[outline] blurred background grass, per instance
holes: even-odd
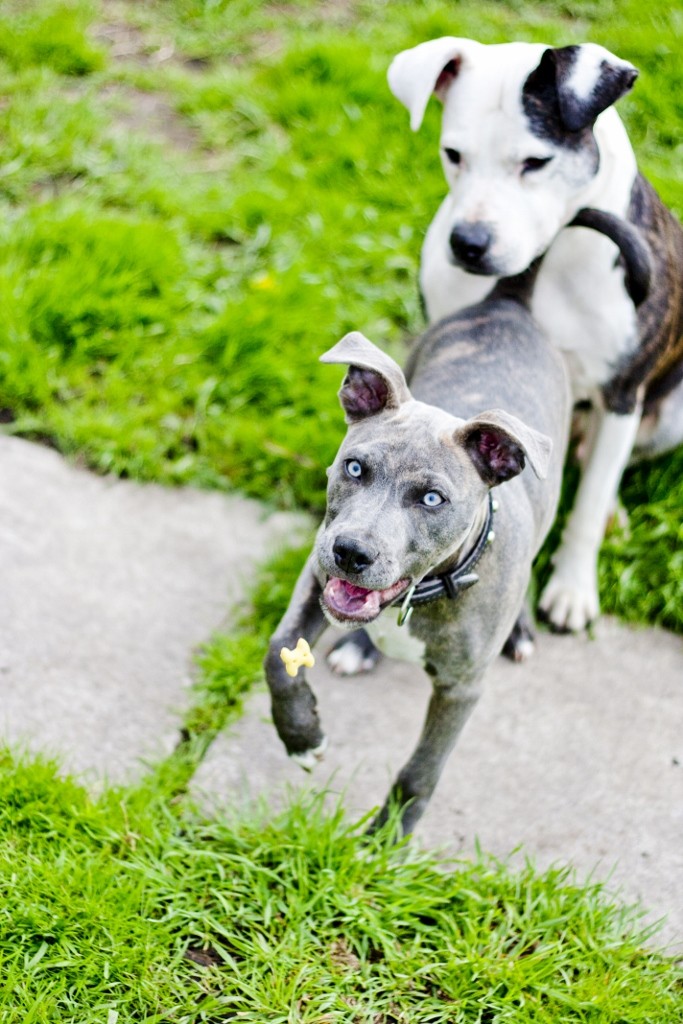
[[[229,0],[100,1],[5,0],[0,9],[0,415],[4,431],[48,442],[100,471],[147,480],[237,489],[284,507],[323,508],[325,473],[344,430],[336,396],[340,369],[319,366],[317,358],[347,330],[357,328],[401,359],[407,338],[423,328],[416,283],[421,239],[445,189],[436,153],[440,113],[434,102],[418,137],[386,87],[385,70],[395,52],[431,36],[456,33],[491,42],[515,38],[562,44],[591,38],[634,62],[642,72],[634,92],[619,104],[644,170],[679,216],[683,213],[683,185],[680,181],[683,13],[666,3],[605,0],[566,2],[316,2],[296,0],[285,5]],[[622,491],[631,529],[610,534],[601,559],[602,605],[627,617],[683,629],[683,457],[680,453],[628,473]]]

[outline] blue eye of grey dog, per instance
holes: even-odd
[[[523,161],[522,166],[522,174],[532,173],[541,169],[550,163],[553,158],[551,157],[542,158],[530,157]]]
[[[428,508],[435,508],[445,503],[446,499],[437,491],[429,491],[424,494],[421,500],[421,504]]]
[[[344,467],[347,475],[353,479],[360,479],[363,471],[361,463],[357,460],[353,459],[345,460]]]
[[[449,162],[454,165],[459,165],[461,161],[461,156],[460,152],[456,150],[451,148],[445,147],[444,152]]]

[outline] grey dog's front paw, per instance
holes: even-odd
[[[327,737],[323,736],[322,742],[317,747],[304,751],[290,754],[291,759],[301,766],[305,771],[310,772],[324,759],[324,753],[328,744]]]
[[[288,753],[304,765],[310,760],[309,755],[324,750],[325,737],[320,725],[315,696],[305,681],[301,680],[294,684],[288,684],[273,696],[271,708],[274,723]]]

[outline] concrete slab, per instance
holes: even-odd
[[[64,767],[91,780],[129,780],[141,771],[142,761],[171,751],[191,680],[193,650],[225,621],[266,548],[301,528],[301,517],[267,515],[259,504],[214,493],[169,489],[98,477],[71,465],[51,449],[0,436],[0,737],[13,745],[57,755]],[[458,744],[416,837],[419,842],[468,856],[478,838],[484,849],[503,857],[518,845],[540,865],[571,863],[581,878],[593,872],[629,901],[641,900],[654,917],[669,915],[660,939],[683,949],[683,640],[662,631],[634,629],[603,619],[595,639],[541,636],[536,658],[521,668],[499,659],[490,672],[483,697]],[[340,679],[329,674],[321,657],[311,674],[331,743],[326,760],[312,779],[287,759],[270,722],[266,692],[254,693],[244,718],[217,741],[195,779],[195,791],[213,803],[235,804],[265,793],[274,805],[284,802],[287,788],[329,787],[332,793],[344,793],[350,814],[357,815],[377,805],[417,739],[429,692],[428,680],[405,665],[386,663],[371,677]]]
[[[541,635],[536,656],[522,667],[499,658],[489,673],[484,695],[465,728],[415,836],[420,843],[468,856],[478,839],[483,849],[503,858],[518,846],[542,868],[554,863],[573,865],[580,880],[593,873],[627,902],[642,901],[652,921],[668,914],[668,922],[657,941],[683,947],[683,640],[664,631],[629,628],[612,620],[600,621],[595,639]],[[332,676],[321,657],[310,674],[330,741],[325,761],[311,777],[287,759],[269,718],[269,703],[265,690],[253,695],[244,718],[215,743],[194,781],[197,792],[210,802],[235,804],[267,793],[275,806],[283,804],[288,790],[329,786],[334,793],[344,793],[349,812],[355,816],[382,802],[393,775],[406,760],[418,736],[429,693],[427,677],[403,664],[384,662],[373,676],[346,679]],[[332,645],[333,634],[319,644],[319,655]]]
[[[267,517],[259,503],[215,493],[163,488],[96,476],[70,464],[52,450],[17,439],[0,436],[0,738],[25,749],[56,754],[66,769],[93,779],[128,780],[141,770],[141,759],[157,757],[173,748],[192,673],[193,650],[224,622],[229,608],[239,602],[254,565],[271,546],[302,524],[301,518],[280,514]]]

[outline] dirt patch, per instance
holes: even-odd
[[[112,100],[112,123],[116,129],[135,132],[182,152],[188,152],[198,148],[201,143],[200,135],[190,122],[177,112],[163,94],[147,92],[133,87],[119,84],[114,84],[105,87],[102,92],[103,96]]]
[[[104,0],[102,7],[106,20],[93,24],[90,35],[97,41],[108,47],[109,55],[114,61],[131,63],[147,67],[162,65],[169,62],[177,63],[191,70],[203,70],[208,62],[202,57],[190,57],[178,51],[171,36],[159,35],[151,30],[149,34],[143,29],[127,21],[132,7],[123,0]]]
[[[135,25],[129,23],[127,19],[130,12],[130,6],[120,0],[103,0],[102,9],[106,19],[91,26],[91,35],[99,42],[103,43],[108,47],[110,58],[121,61],[130,61],[141,64],[160,63],[167,59],[167,51],[175,51],[171,40],[149,39],[142,29]]]

